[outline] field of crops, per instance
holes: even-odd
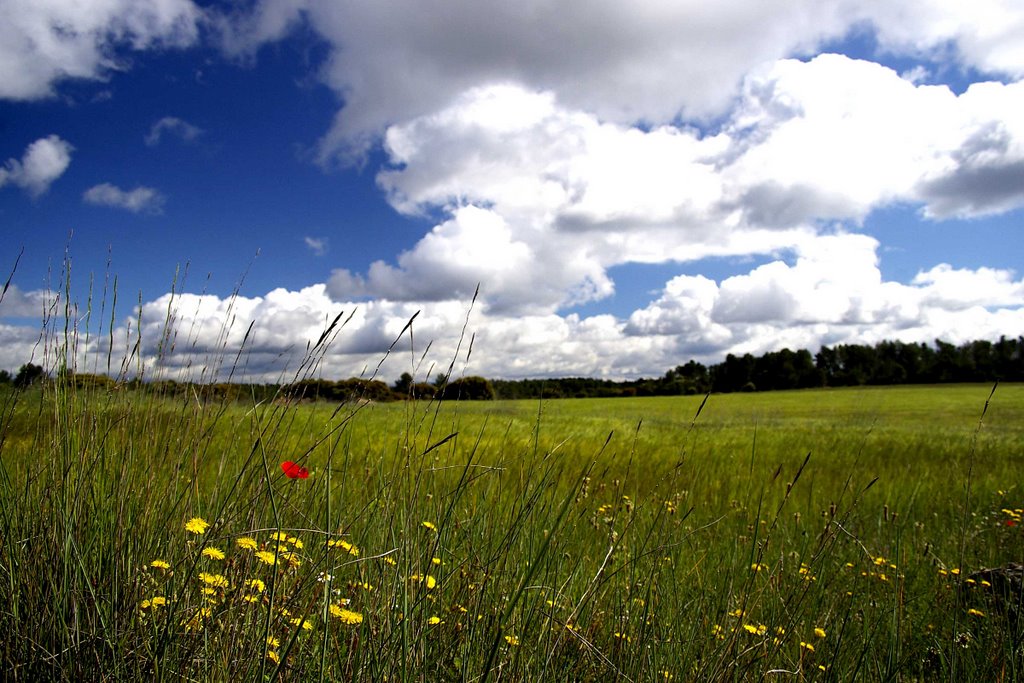
[[[996,574],[969,576],[976,571],[1024,561],[1024,385],[863,388],[645,399],[572,399],[538,402],[263,403],[160,400],[130,391],[78,390],[58,383],[20,393],[0,393],[0,666],[10,680],[133,680],[652,681],[1024,680],[1020,598]]]

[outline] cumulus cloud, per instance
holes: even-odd
[[[165,197],[158,191],[150,187],[140,186],[130,190],[124,190],[109,183],[103,183],[90,188],[83,193],[83,201],[93,205],[124,209],[136,213],[144,212],[151,213],[160,213],[165,202]]]
[[[0,187],[11,184],[22,188],[35,198],[45,193],[53,182],[65,172],[71,161],[72,145],[55,134],[35,141],[27,147],[21,159],[9,159],[0,169]]]
[[[124,68],[124,61],[117,56],[119,49],[141,50],[153,47],[178,47],[195,43],[202,11],[189,0],[56,0],[49,2],[30,0],[8,0],[0,5],[0,99],[31,100],[54,95],[54,83],[66,78],[101,79],[112,71]]]
[[[980,0],[969,7],[918,0],[816,2],[804,0],[770,4],[737,0],[709,3],[536,2],[526,11],[515,5],[485,4],[462,0],[427,7],[412,0],[382,3],[329,0],[263,0],[252,12],[221,19],[225,46],[232,52],[254,53],[265,42],[277,40],[304,22],[325,39],[332,52],[320,71],[323,79],[346,103],[322,141],[322,157],[363,147],[388,125],[416,118],[445,107],[468,88],[500,82],[516,82],[528,90],[556,92],[561,105],[592,113],[605,122],[660,124],[719,115],[727,110],[744,76],[758,65],[794,55],[810,54],[824,42],[841,38],[851,31],[874,30],[884,50],[924,57],[950,47],[962,65],[1016,78],[1024,73],[1024,49],[1019,41],[1024,11],[1014,0]]]
[[[197,139],[203,132],[201,129],[179,118],[169,116],[162,118],[153,125],[145,138],[145,142],[147,146],[155,146],[159,144],[164,134],[171,134],[186,142],[191,142]]]

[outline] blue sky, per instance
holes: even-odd
[[[244,376],[271,381],[296,372],[307,345],[339,311],[354,315],[328,349],[317,371],[331,378],[370,373],[411,316],[419,311],[412,338],[379,371],[389,381],[405,370],[425,377],[454,358],[465,319],[476,338],[472,357],[458,356],[455,371],[499,377],[656,375],[691,358],[710,363],[734,353],[894,339],[962,341],[1024,334],[1021,226],[1024,215],[1024,9],[1009,0],[985,0],[962,10],[929,0],[794,2],[775,8],[753,1],[610,4],[537,0],[525,8],[513,3],[303,0],[194,4],[188,0],[29,3],[0,0],[0,230],[8,271],[24,250],[0,310],[0,367],[56,362],[53,332],[65,325],[42,310],[64,297],[60,280],[65,253],[72,259],[71,298],[78,305],[76,363],[83,371],[115,369],[142,335],[134,370],[148,375],[209,380],[225,373],[219,353],[233,359],[244,339]],[[110,349],[110,320],[85,319],[91,281],[96,310],[104,279],[116,275],[118,294]],[[173,351],[159,341],[171,329]]]

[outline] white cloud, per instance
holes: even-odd
[[[145,139],[146,146],[155,146],[159,144],[164,134],[167,133],[171,134],[186,142],[191,142],[197,139],[203,132],[201,129],[179,118],[167,116],[154,123]]]
[[[121,49],[143,50],[152,47],[174,47],[190,45],[196,40],[202,11],[188,0],[51,0],[45,3],[34,0],[5,0],[0,6],[0,98],[28,100],[51,96],[57,81],[67,78],[102,79],[111,71],[124,68],[124,63],[116,54]]]
[[[165,197],[155,189],[148,187],[140,186],[130,190],[124,190],[109,183],[103,183],[90,188],[83,193],[83,200],[90,204],[124,209],[136,213],[142,212],[153,213],[160,213],[165,202]]]
[[[312,252],[316,256],[322,256],[326,254],[329,246],[329,240],[325,237],[313,237],[307,236],[303,238],[305,244]]]
[[[656,124],[723,114],[730,107],[740,82],[756,66],[790,56],[811,54],[825,41],[838,40],[851,31],[876,30],[884,50],[928,58],[949,47],[962,65],[1014,78],[1024,74],[1024,48],[1019,38],[1024,24],[1024,8],[1014,0],[980,0],[969,5],[945,0],[846,0],[831,2],[800,0],[772,3],[731,0],[710,3],[653,1],[632,3],[538,0],[527,7],[460,0],[427,6],[411,0],[375,4],[350,0],[263,0],[253,12],[222,19],[225,47],[234,52],[255,52],[264,42],[277,40],[305,20],[332,48],[320,75],[346,102],[322,143],[324,159],[339,150],[358,151],[386,127],[443,109],[467,89],[504,82],[517,83],[529,91],[556,92],[560,106],[594,113],[600,120],[629,124],[640,121]]]
[[[47,191],[52,183],[64,173],[70,164],[71,160],[72,145],[55,134],[35,141],[27,147],[21,160],[9,159],[0,169],[0,188],[9,183],[25,189],[33,198],[38,197]]]

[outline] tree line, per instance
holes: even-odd
[[[729,354],[722,362],[706,366],[692,359],[669,370],[662,377],[620,381],[579,377],[544,379],[503,380],[469,376],[452,379],[441,373],[431,382],[417,382],[406,372],[391,386],[380,380],[353,378],[341,380],[307,379],[287,384],[247,384],[229,383],[199,384],[166,380],[144,382],[139,380],[117,381],[105,375],[59,372],[57,380],[69,382],[77,387],[114,390],[129,389],[163,396],[184,395],[203,400],[217,399],[260,400],[389,401],[409,399],[471,400],[682,395],[847,386],[1006,381],[1024,381],[1024,336],[1012,340],[1003,336],[996,342],[981,340],[955,345],[938,339],[933,344],[884,341],[874,345],[846,344],[822,347],[815,355],[804,349],[793,351],[786,348],[758,356]],[[15,375],[0,370],[0,383],[22,388],[41,382],[54,381],[42,367],[27,362]]]

